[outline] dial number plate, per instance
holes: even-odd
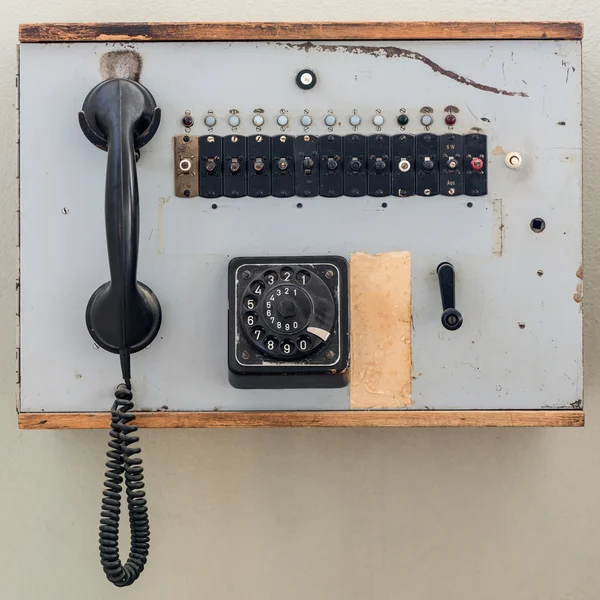
[[[321,277],[310,265],[265,265],[264,270],[256,274],[240,295],[238,312],[240,325],[246,337],[260,353],[279,360],[288,361],[300,359],[316,351],[326,343],[332,334],[336,320],[336,306],[330,290]]]

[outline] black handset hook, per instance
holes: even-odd
[[[110,281],[99,287],[90,298],[86,311],[86,324],[93,339],[101,347],[113,353],[127,354],[141,350],[149,345],[157,334],[161,323],[161,308],[157,298],[150,288],[137,280],[137,269],[139,238],[139,200],[135,151],[152,139],[160,122],[160,111],[149,91],[139,83],[126,79],[112,79],[103,82],[92,89],[85,101],[78,118],[84,134],[95,145],[108,152],[105,195],[105,221],[110,273]]]

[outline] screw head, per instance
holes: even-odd
[[[334,273],[332,270],[328,270],[327,272],[326,270],[325,276],[326,278],[330,278],[333,277]]]
[[[242,357],[244,360],[248,360],[250,357],[250,355],[248,351],[243,351],[242,353]]]
[[[325,356],[326,358],[326,359],[330,360],[334,358],[335,355],[333,351],[328,351]]]
[[[524,322],[518,322],[518,327],[521,329],[525,329],[526,325]]]
[[[242,272],[242,278],[246,279],[250,278],[251,274],[252,273],[248,270],[246,270]]]

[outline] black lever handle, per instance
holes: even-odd
[[[460,328],[463,322],[463,318],[461,314],[455,307],[455,274],[454,267],[449,262],[443,262],[438,265],[437,270],[439,281],[443,310],[441,321],[443,326],[447,329],[452,331]]]
[[[150,288],[137,280],[137,271],[139,236],[139,198],[136,165],[136,150],[147,143],[154,135],[160,122],[160,111],[149,91],[139,83],[126,79],[111,79],[101,83],[92,89],[86,98],[79,116],[80,125],[87,138],[98,147],[108,151],[105,196],[105,222],[110,274],[110,281],[99,287],[90,298],[86,311],[86,324],[93,339],[101,347],[113,353],[127,354],[141,350],[149,345],[157,334],[161,323],[161,308],[157,298]]]

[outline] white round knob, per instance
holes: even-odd
[[[256,127],[260,127],[264,124],[265,120],[263,116],[259,114],[258,114],[253,117],[253,123]]]
[[[312,117],[309,115],[306,114],[302,116],[300,120],[301,124],[306,127],[311,125],[312,121]]]
[[[206,126],[210,127],[214,127],[216,123],[216,118],[212,115],[207,115],[204,120]]]
[[[238,127],[240,124],[240,120],[239,116],[235,115],[231,115],[228,120],[230,126],[233,127]]]
[[[337,120],[334,114],[328,114],[325,118],[324,120],[326,125],[330,127],[336,124]]]
[[[350,116],[349,121],[352,126],[356,126],[360,125],[361,121],[361,117],[359,115],[355,114],[354,114]]]
[[[505,157],[505,163],[507,167],[513,169],[517,169],[521,166],[522,162],[522,156],[517,152],[508,152]]]
[[[312,84],[314,79],[313,74],[307,71],[300,76],[300,80],[303,85],[308,86]]]
[[[382,115],[378,114],[373,117],[373,123],[374,125],[379,127],[383,125],[384,123],[384,118]]]
[[[280,114],[277,119],[277,122],[279,126],[284,127],[288,125],[289,120],[287,116],[283,114]]]
[[[430,126],[433,122],[433,118],[429,114],[425,114],[421,117],[421,121],[422,125],[426,126]]]

